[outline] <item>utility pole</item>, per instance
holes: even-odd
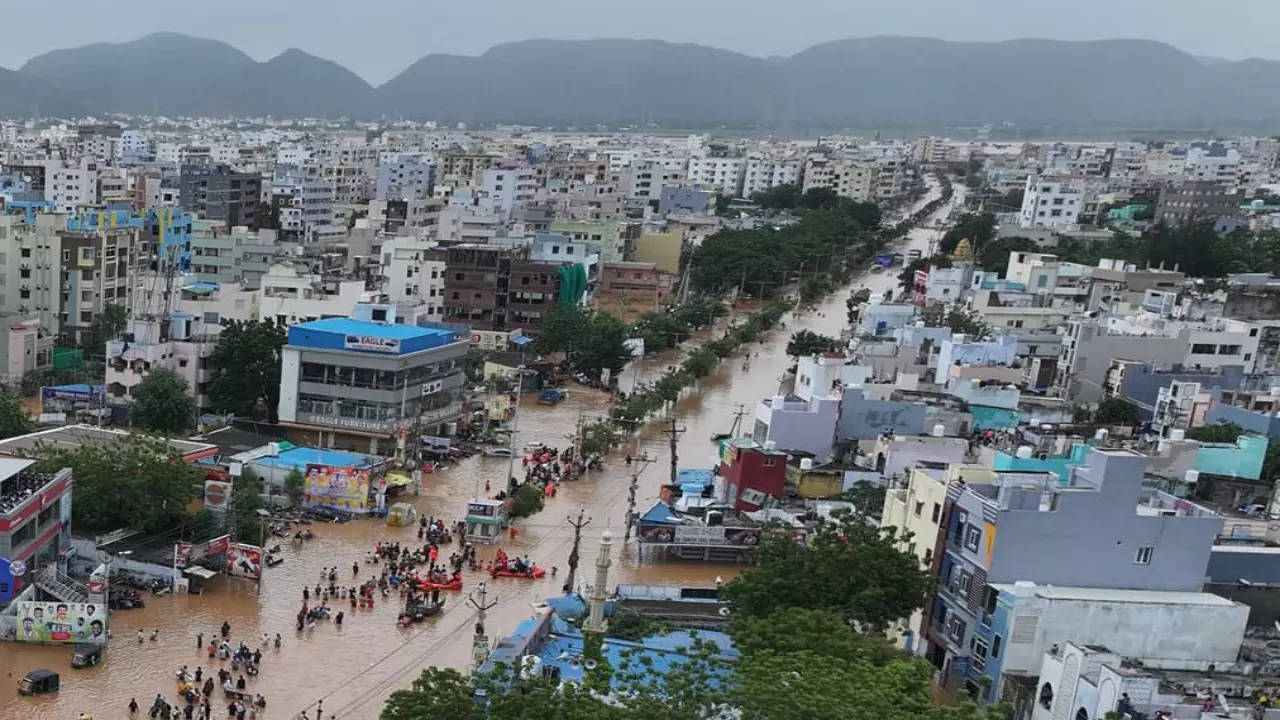
[[[478,617],[475,627],[475,633],[473,639],[473,661],[474,669],[478,670],[488,656],[489,641],[487,636],[485,627],[486,613],[496,605],[498,601],[487,602],[487,583],[481,582],[478,587],[479,601],[475,596],[476,592],[469,596],[468,601],[478,610]]]
[[[573,546],[569,558],[569,571],[563,589],[564,592],[568,593],[573,591],[577,566],[579,561],[579,550],[581,535],[581,530],[591,522],[590,518],[584,519],[584,510],[580,509],[576,519],[576,523],[572,517],[568,517],[568,522],[574,529],[574,537]]]
[[[686,428],[682,427],[677,427],[677,419],[673,414],[665,421],[669,426],[661,432],[669,436],[670,462],[670,480],[671,484],[677,483],[678,467],[678,460],[677,447],[679,437],[685,432]]]
[[[645,453],[633,458],[631,479],[629,490],[628,508],[624,524],[624,543],[629,540],[635,514],[636,498],[638,486],[638,477],[642,470],[654,460]]]

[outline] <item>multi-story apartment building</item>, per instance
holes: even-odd
[[[1080,216],[1083,206],[1083,193],[1068,180],[1032,174],[1027,177],[1019,219],[1020,226],[1024,228],[1042,227],[1055,228],[1064,228],[1076,225],[1080,222]]]
[[[719,194],[738,198],[742,193],[743,177],[747,162],[745,157],[722,157],[695,154],[689,158],[688,173],[688,183],[707,189],[713,190]]]
[[[399,200],[403,201],[424,200],[433,197],[435,178],[437,167],[434,161],[424,156],[402,156],[379,163],[375,189],[375,199],[383,201]]]
[[[819,156],[807,159],[804,171],[802,188],[804,192],[819,188],[831,190],[838,196],[858,201],[866,201],[874,199],[878,180],[878,176],[873,166],[868,163],[839,160]]]
[[[444,316],[445,278],[446,271],[445,254],[431,242],[402,237],[384,240],[381,246],[381,271],[386,283],[385,288],[392,302],[399,304],[426,306],[422,314],[430,321],[442,321]]]
[[[190,245],[190,269],[199,281],[219,283],[239,283],[248,288],[259,288],[261,277],[267,273],[271,265],[282,253],[273,230],[251,231],[243,227],[228,228],[223,222],[193,221]]]
[[[794,158],[773,158],[760,153],[752,153],[747,156],[743,177],[742,196],[749,198],[755,194],[782,185],[799,183],[802,166],[801,160]]]
[[[201,413],[212,409],[206,390],[210,375],[208,360],[217,344],[223,321],[258,320],[260,291],[245,289],[237,283],[200,282],[191,275],[175,279],[155,274],[143,275],[134,293],[132,316],[124,338],[107,342],[105,382],[109,399],[116,404],[128,404],[134,388],[152,371],[161,367],[171,370],[186,380]]]
[[[986,701],[1000,697],[1002,677],[990,677],[987,663],[1018,638],[997,634],[996,601],[1000,591],[991,585],[1025,582],[1064,587],[1196,592],[1203,586],[1214,538],[1222,531],[1223,519],[1215,512],[1164,492],[1142,487],[1148,458],[1133,451],[1093,449],[1084,465],[1068,466],[1065,478],[1050,472],[992,472],[986,481],[972,475],[946,488],[948,501],[937,545],[938,588],[924,620],[924,633],[928,640],[927,658],[941,671],[944,686],[963,686]]]
[[[481,173],[479,185],[479,206],[486,212],[507,216],[517,207],[533,201],[537,188],[535,171],[530,167],[517,164],[505,163],[485,170]]]
[[[305,267],[289,262],[275,262],[260,279],[261,295],[259,303],[259,320],[271,320],[282,326],[322,319],[348,317],[364,296],[366,289],[364,281],[357,279],[329,279],[315,274]]]
[[[446,321],[465,324],[477,330],[506,330],[535,328],[545,314],[552,312],[557,305],[560,289],[559,264],[530,261],[528,248],[492,245],[462,244],[447,249],[444,310]]]
[[[259,226],[258,212],[262,197],[262,178],[259,174],[236,172],[226,165],[186,165],[182,168],[179,199],[182,209],[204,219],[224,222],[229,227],[244,226],[256,230]]]
[[[1197,221],[1216,221],[1220,218],[1241,216],[1242,196],[1229,191],[1225,185],[1210,181],[1197,181],[1163,187],[1160,192],[1155,212],[1155,219],[1167,225],[1178,226]]]
[[[44,175],[44,190],[45,200],[51,203],[54,211],[62,213],[74,213],[79,206],[94,204],[97,200],[97,179],[101,166],[99,161],[86,158],[76,162],[50,161],[46,167]]]
[[[457,420],[464,413],[460,393],[464,383],[463,360],[470,345],[470,337],[449,330],[396,323],[396,307],[387,305],[363,305],[357,316],[321,320],[290,326],[288,341],[282,352],[282,377],[278,414],[281,424],[292,429],[291,436],[311,445],[387,454],[405,434],[440,436],[443,425]]]

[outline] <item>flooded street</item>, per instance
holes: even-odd
[[[284,647],[265,651],[261,675],[248,681],[248,691],[267,697],[266,718],[289,718],[322,698],[326,718],[376,718],[388,693],[408,685],[426,664],[467,667],[476,613],[465,598],[487,574],[465,572],[463,593],[444,593],[445,612],[404,630],[395,625],[398,604],[394,595],[370,611],[330,603],[348,613],[342,627],[323,621],[312,632],[294,632],[304,585],[316,586],[322,567],[337,566],[340,582],[354,585],[350,567],[380,540],[417,544],[415,528],[394,528],[372,518],[341,525],[312,524],[316,538],[297,551],[284,543],[284,564],[266,570],[260,596],[250,583],[218,578],[202,596],[146,597],[147,608],[111,614],[112,641],[101,668],[71,670],[69,647],[34,647],[0,643],[0,718],[70,719],[85,711],[97,719],[127,717],[126,705],[133,696],[145,710],[158,692],[175,701],[174,671],[183,665],[217,669],[196,646],[196,632],[203,631],[206,638],[226,619],[232,626],[232,641],[256,646],[262,633],[282,634]],[[630,470],[623,462],[625,447],[610,457],[605,469],[563,486],[542,512],[517,524],[518,539],[502,546],[510,554],[527,554],[541,566],[559,566],[560,576],[534,581],[510,579],[489,580],[489,600],[497,602],[486,622],[491,640],[504,636],[531,613],[532,604],[559,592],[574,535],[565,519],[584,507],[592,523],[584,530],[579,582],[590,577],[601,529],[616,530],[611,583],[710,585],[718,575],[729,580],[742,566],[637,561],[636,542],[620,543]],[[749,369],[742,370],[742,355],[729,359],[678,403],[679,425],[686,430],[677,443],[680,467],[710,467],[715,461],[711,434],[728,431],[737,405],[744,405],[743,434],[750,434],[756,401],[779,391],[790,363],[784,352],[789,333],[804,328],[835,336],[844,328],[847,288],[831,295],[816,311],[783,318],[786,325],[755,346]],[[497,489],[506,475],[507,459],[476,456],[424,477],[421,496],[408,496],[421,514],[453,521],[462,518],[466,502],[487,479]],[[607,411],[606,395],[571,385],[567,400],[553,408],[538,406],[532,395],[523,397],[517,448],[532,440],[565,448],[581,415],[589,416]],[[669,476],[669,447],[658,423],[652,423],[639,435],[638,448],[654,460],[639,476],[638,510],[648,508]],[[45,667],[62,674],[62,692],[34,698],[17,698],[14,685],[28,670]],[[675,359],[675,353],[641,363],[642,381],[655,379]],[[896,284],[896,271],[863,277],[856,283],[880,292]],[[903,247],[925,250],[937,231],[915,230]],[[159,630],[158,642],[136,642],[136,629]],[[480,547],[481,562],[491,557],[496,546]],[[214,717],[225,718],[225,703],[217,702]],[[378,573],[377,567],[362,569],[362,579]],[[622,388],[630,390],[630,376],[623,375]]]

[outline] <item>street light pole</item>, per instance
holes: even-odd
[[[573,592],[577,567],[579,560],[579,550],[581,535],[581,530],[591,522],[590,518],[584,519],[584,509],[580,509],[575,522],[571,517],[568,522],[574,529],[574,537],[573,546],[568,561],[569,569],[563,589],[565,593]]]

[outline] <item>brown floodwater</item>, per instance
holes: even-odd
[[[260,595],[250,583],[220,578],[210,583],[202,596],[147,597],[146,609],[114,612],[111,617],[112,641],[101,667],[83,670],[70,669],[71,648],[0,643],[0,718],[72,720],[85,711],[97,720],[128,717],[126,707],[132,696],[145,710],[158,692],[176,703],[175,670],[184,665],[215,673],[218,665],[196,649],[196,632],[209,636],[225,620],[232,625],[232,640],[256,645],[263,633],[283,635],[282,649],[266,649],[260,676],[248,679],[248,690],[268,698],[265,717],[289,719],[322,699],[326,718],[375,718],[387,695],[407,685],[427,665],[467,668],[476,613],[466,600],[483,575],[465,572],[464,593],[445,593],[445,612],[404,630],[397,626],[395,595],[368,611],[336,606],[348,612],[342,627],[323,621],[311,632],[294,631],[303,585],[316,585],[323,567],[336,566],[341,580],[351,581],[351,566],[379,541],[417,542],[415,529],[390,527],[380,520],[366,519],[340,525],[312,524],[316,538],[297,551],[283,543],[284,564],[266,569]],[[518,538],[503,545],[509,554],[527,554],[541,566],[559,566],[560,577],[532,581],[509,579],[489,580],[488,635],[495,641],[532,614],[534,603],[558,593],[574,536],[566,520],[583,508],[591,522],[584,532],[578,581],[591,580],[601,530],[615,530],[611,585],[623,583],[709,586],[718,576],[728,581],[742,566],[638,559],[635,541],[621,543],[630,471],[622,461],[625,448],[610,458],[604,470],[565,484],[542,512],[517,524]],[[728,431],[738,404],[746,407],[742,431],[750,433],[756,401],[780,391],[789,363],[784,350],[789,333],[803,327],[834,336],[844,327],[846,291],[836,292],[816,310],[784,318],[785,325],[751,348],[750,366],[744,370],[742,354],[730,359],[678,402],[680,467],[710,467],[715,461],[711,434]],[[508,460],[476,456],[424,477],[421,496],[408,497],[422,514],[458,521],[479,484],[501,485]],[[607,411],[607,396],[592,390],[571,386],[567,400],[554,408],[540,406],[528,395],[522,401],[517,447],[534,440],[562,448],[568,445],[579,418]],[[670,474],[668,445],[660,423],[652,423],[638,436],[638,449],[655,460],[639,476],[638,510],[647,509]],[[61,673],[61,692],[33,698],[17,697],[15,684],[28,670],[47,667]],[[674,350],[638,364],[641,382],[655,378],[679,357]],[[855,283],[880,292],[896,282],[895,273],[863,276]],[[937,233],[914,231],[905,246],[924,249]],[[160,631],[158,641],[136,642],[138,628]],[[214,705],[214,718],[225,718],[225,702]],[[621,387],[630,390],[631,370],[621,378]],[[480,555],[487,560],[495,548],[481,546]]]

